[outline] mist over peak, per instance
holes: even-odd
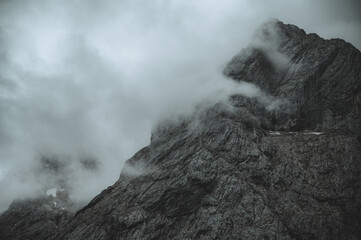
[[[231,56],[246,45],[257,46],[282,66],[286,60],[269,41],[258,41],[266,35],[251,37],[255,28],[270,18],[276,16],[282,20],[292,22],[310,31],[315,31],[326,37],[343,37],[360,48],[360,36],[358,15],[343,14],[335,18],[333,12],[338,3],[328,4],[323,1],[316,3],[307,0],[303,5],[281,1],[275,3],[243,1],[228,1],[221,3],[205,1],[155,1],[151,2],[127,1],[34,1],[1,1],[0,7],[0,191],[7,193],[0,198],[0,210],[5,209],[14,198],[34,197],[45,192],[47,188],[69,186],[71,199],[88,200],[102,189],[116,181],[123,164],[135,151],[149,143],[152,129],[162,120],[191,114],[201,105],[212,105],[236,93],[248,96],[260,96],[259,90],[250,84],[240,84],[227,79],[221,72]],[[57,166],[44,170],[44,157]],[[313,17],[295,16],[296,12],[304,12]],[[266,27],[270,37],[274,36],[274,28]],[[318,8],[325,6],[325,10],[320,13]],[[351,1],[345,1],[345,5],[349,6]],[[310,12],[311,5],[315,10]],[[328,22],[332,15],[332,22]]]
[[[361,85],[360,19],[358,2],[329,0],[296,2],[283,0],[270,1],[210,1],[156,0],[152,1],[124,0],[87,1],[53,0],[5,1],[0,1],[0,193],[0,239],[9,239],[277,239],[357,239],[361,234],[361,188],[358,184],[361,180]]]

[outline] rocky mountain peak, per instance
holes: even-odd
[[[256,31],[255,40],[249,47],[242,51],[230,61],[224,71],[226,75],[238,81],[245,81],[254,83],[266,92],[277,98],[284,99],[288,102],[287,106],[283,106],[283,111],[277,111],[263,114],[268,115],[268,124],[270,129],[286,129],[290,118],[294,124],[290,127],[295,130],[310,129],[337,129],[359,133],[361,129],[360,110],[361,82],[361,74],[360,70],[361,62],[361,52],[350,44],[338,39],[325,40],[315,34],[307,34],[302,30],[295,26],[276,21],[270,21]]]
[[[55,230],[52,235],[43,234],[37,239],[356,239],[361,237],[361,184],[361,170],[360,115],[361,53],[350,44],[337,40],[325,40],[314,34],[308,34],[295,26],[272,20],[255,32],[255,40],[230,61],[223,73],[237,82],[243,81],[253,83],[263,91],[263,97],[251,98],[236,94],[230,97],[229,102],[217,104],[188,119],[161,125],[154,131],[150,145],[137,152],[125,165],[117,182],[103,191],[81,210],[61,221],[51,223]],[[34,221],[19,208],[14,205],[0,216],[0,239],[25,239],[33,237],[34,229],[41,233],[48,232],[37,228],[38,221]],[[35,207],[31,212],[47,221],[51,214]],[[269,105],[270,99],[277,100],[277,104]]]

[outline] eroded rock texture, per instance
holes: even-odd
[[[307,34],[302,30],[293,25],[284,24],[280,22],[269,22],[256,31],[254,43],[251,47],[242,51],[231,60],[223,72],[234,79],[256,83],[263,90],[275,96],[289,101],[289,106],[283,111],[274,111],[272,120],[277,129],[288,128],[298,130],[319,128],[347,130],[356,133],[361,133],[361,53],[350,44],[340,39],[325,40],[314,34]]]
[[[361,53],[351,45],[341,40],[323,40],[315,34],[308,34],[294,26],[272,21],[258,31],[254,44],[233,58],[225,70],[225,74],[236,80],[253,82],[266,92],[269,97],[282,100],[278,106],[270,106],[258,99],[250,99],[240,96],[232,96],[229,103],[220,103],[180,122],[161,125],[153,133],[151,144],[137,152],[126,164],[117,182],[94,198],[89,204],[67,220],[57,225],[53,235],[43,234],[39,239],[361,239],[361,168],[360,113]],[[0,217],[4,220],[12,212],[11,208]],[[8,224],[0,221],[2,227]]]
[[[17,239],[21,240],[34,239],[53,239],[59,228],[61,228],[73,215],[72,210],[75,206],[71,202],[68,197],[67,193],[59,191],[55,197],[50,195],[39,199],[15,200],[10,206],[8,210],[1,214],[0,221],[0,239]]]

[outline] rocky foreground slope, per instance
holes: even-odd
[[[338,39],[325,40],[314,34],[308,34],[295,26],[275,21],[266,24],[258,30],[252,45],[235,56],[225,68],[224,73],[235,80],[255,83],[265,92],[264,96],[252,99],[238,95],[233,95],[228,103],[220,103],[180,122],[160,125],[153,133],[151,144],[137,152],[126,164],[117,182],[99,194],[86,206],[74,214],[49,208],[46,212],[44,205],[34,208],[28,207],[31,201],[15,202],[0,218],[0,239],[34,239],[37,233],[37,239],[361,239],[361,53],[350,44]]]

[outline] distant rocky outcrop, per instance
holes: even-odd
[[[361,53],[350,44],[338,39],[325,40],[314,34],[308,34],[295,26],[272,20],[257,31],[253,43],[234,57],[223,72],[236,81],[245,81],[254,83],[262,89],[267,97],[263,99],[233,95],[228,103],[219,103],[179,122],[159,126],[153,133],[150,145],[142,149],[128,160],[117,182],[103,191],[86,206],[72,215],[65,213],[56,221],[54,209],[44,210],[46,205],[19,206],[15,203],[0,216],[0,239],[32,239],[34,232],[38,232],[38,239],[343,239],[361,239],[361,124],[360,119]],[[279,99],[278,104],[267,104],[267,99]],[[48,225],[42,230],[36,223]],[[19,230],[18,225],[24,226]]]
[[[0,239],[53,239],[60,228],[75,214],[72,213],[76,210],[76,206],[70,201],[68,194],[64,191],[56,190],[50,194],[40,198],[35,199],[15,200],[10,206],[8,210],[1,214],[0,221]]]

